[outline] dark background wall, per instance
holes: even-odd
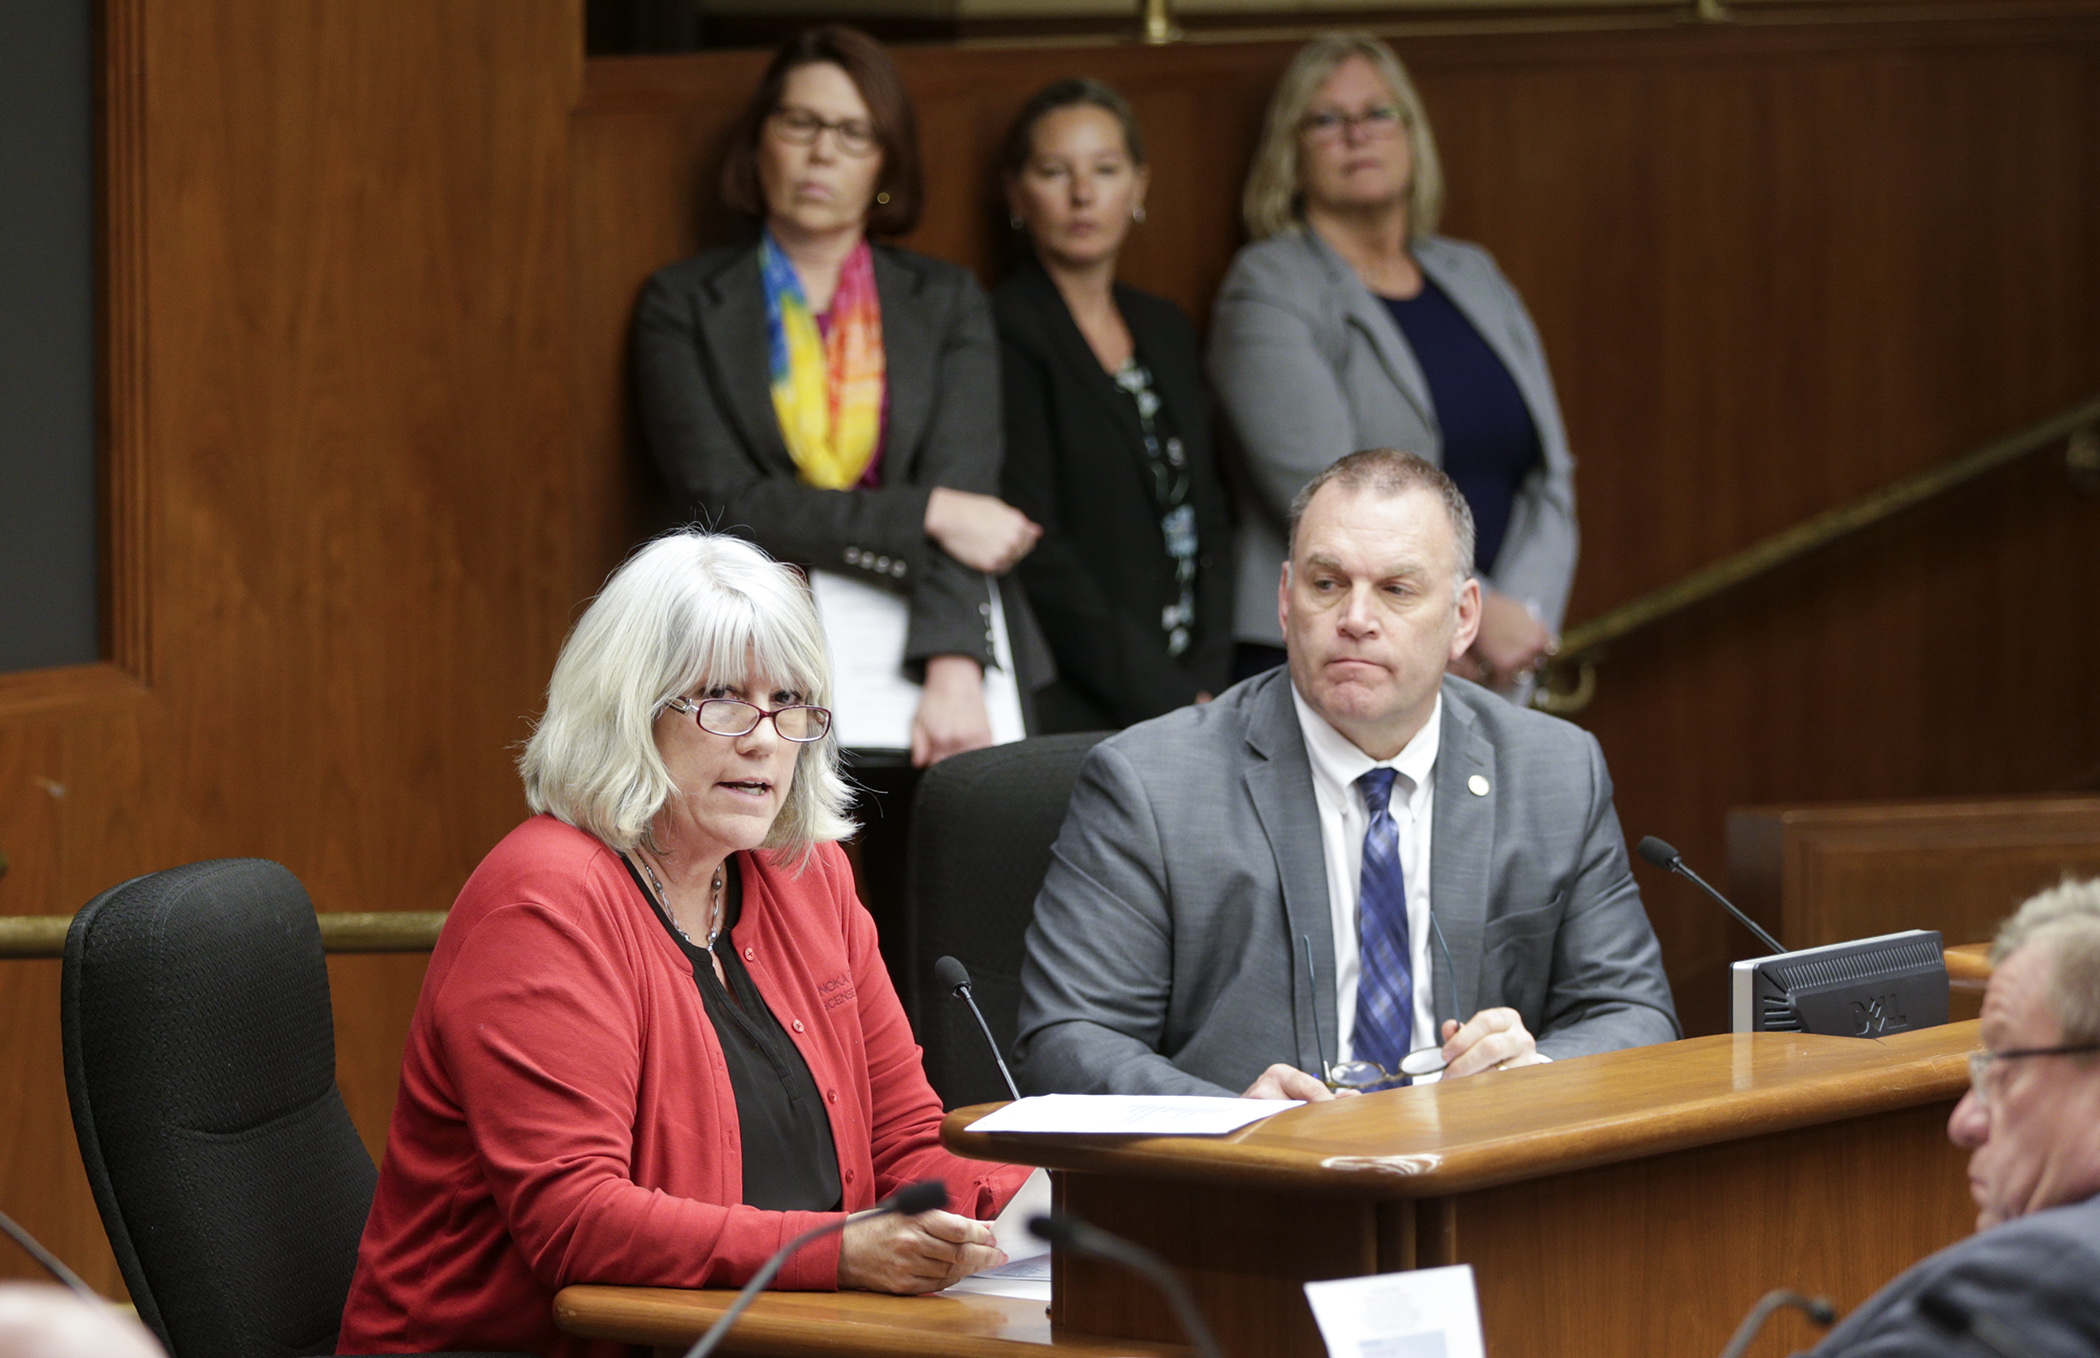
[[[0,6],[0,672],[90,662],[98,655],[94,282],[92,35],[90,0],[40,0]]]

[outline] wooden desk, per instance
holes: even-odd
[[[795,1358],[818,1353],[896,1358],[1189,1358],[1190,1350],[1175,1344],[1135,1344],[1086,1336],[1055,1336],[1042,1302],[991,1296],[892,1297],[871,1294],[770,1292],[759,1296],[718,1350],[719,1354]],[[680,1354],[734,1301],[735,1291],[580,1285],[563,1289],[555,1298],[555,1321],[565,1332],[585,1337],[659,1346],[661,1353]]]
[[[1770,1034],[1707,1037],[1294,1109],[1230,1137],[1097,1139],[973,1133],[969,1126],[991,1106],[958,1110],[944,1123],[943,1140],[962,1155],[1053,1167],[1061,1207],[1150,1246],[1183,1269],[1230,1355],[1322,1354],[1301,1287],[1304,1281],[1458,1262],[1474,1264],[1489,1350],[1497,1358],[1718,1353],[1744,1311],[1771,1286],[1825,1293],[1846,1311],[1906,1266],[1974,1228],[1962,1153],[1944,1140],[1944,1120],[1968,1081],[1964,1056],[1978,1041],[1973,1021],[1874,1041]],[[1160,1340],[1180,1338],[1163,1306],[1143,1284],[1089,1261],[1058,1257],[1053,1318],[1064,1331]],[[1774,1324],[1755,1353],[1779,1354],[1808,1343],[1815,1333],[1798,1320]]]

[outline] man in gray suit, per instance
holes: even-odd
[[[1579,727],[1510,705],[1444,671],[1471,643],[1481,610],[1466,501],[1446,475],[1418,456],[1379,450],[1345,456],[1309,483],[1294,505],[1278,604],[1289,663],[1202,704],[1141,724],[1098,745],[1083,768],[1029,928],[1018,1044],[1026,1087],[1046,1091],[1329,1097],[1323,1074],[1373,1053],[1390,1073],[1408,1051],[1440,1048],[1446,1076],[1669,1040],[1679,1035],[1658,948],[1632,880],[1600,747]]]
[[[2065,883],[2029,899],[2001,929],[1992,948],[1993,969],[1981,1013],[1981,1049],[1970,1057],[1972,1086],[1949,1119],[1951,1141],[1971,1150],[1968,1179],[1979,1209],[1977,1234],[1917,1264],[1859,1307],[1813,1351],[1814,1358],[1882,1358],[1929,1353],[2029,1355],[2044,1358],[2100,1354],[2100,880]]]

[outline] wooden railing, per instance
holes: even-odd
[[[1933,468],[1884,487],[1846,505],[1834,508],[1565,631],[1558,653],[1543,671],[1532,705],[1554,713],[1575,713],[1588,705],[1596,688],[1596,667],[1612,644],[1832,545],[2017,460],[2061,444],[2065,446],[2066,471],[2075,486],[2089,494],[2100,493],[2100,393],[2040,421]]]
[[[323,912],[317,914],[325,950],[330,953],[398,953],[427,952],[433,947],[447,915],[441,911],[406,911],[402,912]],[[42,916],[0,916],[0,958],[54,958],[62,956],[71,916],[50,915]]]

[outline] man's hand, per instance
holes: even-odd
[[[900,1294],[919,1294],[938,1291],[975,1272],[1005,1264],[1007,1257],[994,1243],[990,1225],[939,1210],[908,1217],[891,1213],[866,1217],[848,1224],[843,1231],[839,1263],[839,1287]]]
[[[1336,1097],[1336,1092],[1329,1090],[1321,1080],[1293,1066],[1279,1063],[1271,1065],[1241,1094],[1243,1098],[1292,1099],[1314,1102],[1326,1101]]]
[[[1487,1070],[1547,1063],[1550,1059],[1537,1052],[1535,1039],[1513,1008],[1493,1008],[1481,1011],[1462,1026],[1455,1020],[1447,1020],[1442,1024],[1443,1056],[1447,1064],[1443,1079],[1461,1077]]]

